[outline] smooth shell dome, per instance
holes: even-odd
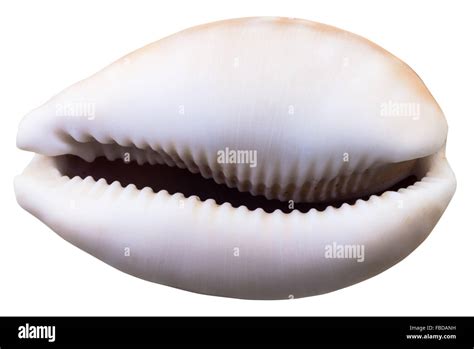
[[[189,29],[151,44],[117,61],[97,74],[70,87],[27,116],[23,121],[18,134],[17,143],[20,148],[47,155],[75,154],[91,160],[99,154],[86,144],[78,145],[76,141],[83,142],[95,139],[103,143],[134,144],[141,147],[172,149],[186,157],[191,155],[196,163],[205,162],[212,167],[217,152],[226,148],[240,150],[257,150],[258,167],[280,173],[282,178],[295,175],[286,172],[298,168],[301,174],[313,171],[312,177],[335,176],[341,171],[342,158],[347,152],[351,161],[345,164],[344,171],[362,171],[372,165],[399,162],[427,156],[439,150],[445,142],[447,127],[442,112],[419,77],[403,62],[366,39],[339,29],[303,20],[274,18],[246,18],[208,24]],[[94,117],[77,117],[73,107],[82,103],[93,105]],[[67,114],[68,107],[73,109],[72,115]]]

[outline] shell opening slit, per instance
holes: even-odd
[[[314,208],[319,211],[323,211],[330,206],[338,208],[345,203],[353,206],[359,199],[368,200],[371,195],[379,196],[388,191],[397,191],[402,188],[406,188],[421,180],[426,174],[426,170],[417,169],[417,163],[420,164],[425,158],[413,160],[410,165],[410,172],[402,174],[401,179],[373,192],[369,191],[364,195],[351,195],[341,198],[337,198],[338,181],[337,177],[327,181],[331,184],[332,197],[324,200],[317,200],[305,202],[294,200],[292,193],[308,190],[306,186],[299,188],[291,184],[285,188],[280,188],[277,184],[270,188],[270,194],[264,195],[261,183],[254,186],[260,189],[259,193],[249,193],[250,182],[241,183],[234,177],[229,179],[219,171],[214,177],[207,165],[203,170],[194,165],[192,173],[182,159],[174,160],[170,157],[165,161],[161,152],[150,151],[146,152],[134,146],[122,147],[115,144],[114,151],[97,157],[91,161],[87,161],[78,156],[69,154],[54,157],[54,164],[62,176],[66,176],[70,179],[77,177],[84,179],[91,176],[96,182],[104,178],[108,185],[118,181],[122,187],[133,185],[139,190],[148,187],[155,193],[165,190],[171,195],[179,192],[186,198],[196,196],[201,201],[212,199],[219,205],[229,203],[235,208],[245,205],[250,211],[260,208],[269,213],[279,210],[285,213],[289,213],[295,210],[305,213]],[[351,174],[342,180],[356,186],[361,185],[352,180],[358,174]],[[372,178],[377,176],[380,171],[367,169],[361,175],[369,173]],[[286,192],[287,201],[278,199],[281,190]],[[102,144],[94,141],[94,148],[101,148]],[[349,192],[358,192],[350,188],[345,188]],[[393,167],[395,171],[400,170],[396,164]]]

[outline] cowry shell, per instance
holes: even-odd
[[[38,153],[23,174],[14,179],[18,203],[73,244],[122,271],[155,282],[205,294],[252,299],[279,299],[316,295],[349,286],[382,272],[408,255],[428,236],[455,192],[456,181],[445,157],[447,126],[443,113],[419,77],[406,64],[368,40],[333,27],[303,20],[265,17],[222,21],[192,28],[161,40],[132,53],[85,80],[71,86],[25,117],[20,126],[17,139],[19,148]],[[161,166],[150,186],[171,165],[231,188],[273,201],[300,205],[323,204],[324,208],[283,212],[279,209],[267,213],[263,206],[250,208],[163,189],[155,192],[148,187],[100,178],[92,164],[124,158],[124,153],[135,162]],[[246,163],[219,162],[216,155],[225,149],[250,151],[258,155],[255,168]],[[352,247],[364,247],[362,258],[328,253],[334,247],[350,253]],[[412,174],[418,181],[397,190],[390,188]],[[143,173],[152,166],[143,165]],[[182,186],[187,180],[176,180]]]

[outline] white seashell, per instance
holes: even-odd
[[[19,128],[17,144],[22,149],[38,153],[23,174],[14,179],[18,203],[70,242],[120,270],[151,281],[200,293],[240,298],[267,299],[302,297],[324,293],[354,284],[382,272],[408,255],[428,236],[455,192],[456,181],[444,155],[447,127],[443,113],[419,77],[406,64],[368,40],[333,27],[302,20],[264,17],[222,21],[185,30],[134,52],[87,79],[73,85],[25,117]],[[243,163],[233,163],[232,155],[242,155]],[[417,182],[404,180],[415,175]]]

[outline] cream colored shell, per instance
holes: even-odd
[[[148,280],[201,293],[240,298],[274,299],[315,295],[350,285],[377,274],[404,258],[426,238],[442,214],[455,190],[455,179],[444,156],[447,126],[441,110],[421,80],[406,64],[366,39],[332,27],[303,20],[278,18],[245,18],[214,23],[185,30],[132,53],[89,78],[71,86],[25,117],[20,126],[17,141],[19,147],[39,154],[14,184],[18,202],[68,241],[121,270]],[[315,202],[354,199],[372,195],[370,199],[317,211],[284,213],[278,210],[272,213],[208,201],[128,186],[124,188],[117,182],[65,177],[58,169],[57,156],[72,154],[89,161],[104,155],[110,160],[122,157],[124,152],[130,152],[135,161],[177,166],[232,187],[271,199]],[[225,148],[257,151],[259,164],[253,169],[246,164],[219,164],[215,154]],[[332,244],[365,246],[365,261],[326,258],[324,249]],[[376,195],[412,173],[420,180],[407,188]],[[94,115],[67,115],[68,108],[84,104],[93,106]],[[384,107],[413,105],[415,113],[404,115]],[[124,248],[130,248],[130,255],[124,256]]]

